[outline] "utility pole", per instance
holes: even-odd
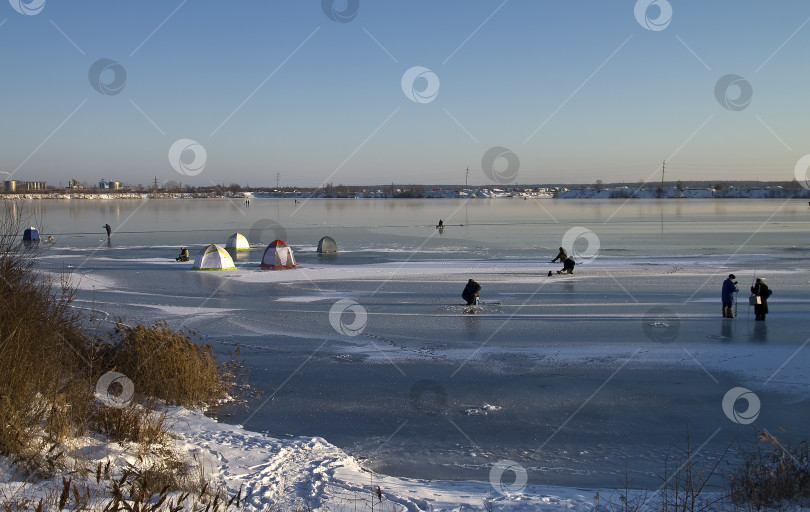
[[[158,183],[156,175],[154,178],[154,190],[157,191],[158,189]]]
[[[664,182],[665,166],[665,159],[662,164],[662,174],[661,187],[663,191]]]
[[[277,180],[276,189],[280,188],[279,187],[280,173],[281,172],[277,172]]]
[[[469,171],[470,173],[468,166],[467,166],[465,174],[465,187],[469,186],[468,185],[468,181]]]

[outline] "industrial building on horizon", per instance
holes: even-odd
[[[31,181],[7,180],[3,182],[2,193],[21,193],[44,192],[56,188],[48,186],[46,181]],[[122,186],[120,182],[107,179],[101,179],[98,183],[98,190],[114,191],[121,190]],[[84,185],[74,178],[71,178],[68,182],[67,189],[75,190],[76,189],[86,189]]]
[[[6,180],[3,184],[3,189],[4,193],[31,192],[42,192],[48,189],[46,181],[28,181]]]

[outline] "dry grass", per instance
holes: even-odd
[[[131,464],[117,470],[111,464],[109,460],[105,463],[99,462],[90,478],[80,478],[68,472],[53,480],[54,484],[48,492],[35,498],[26,495],[25,489],[19,489],[12,495],[0,495],[0,512],[14,512],[24,510],[47,511],[55,510],[118,511],[142,512],[149,511],[196,511],[223,512],[231,510],[239,510],[242,504],[242,490],[231,496],[220,490],[215,490],[208,480],[197,484],[191,464],[171,456],[140,468]]]
[[[145,406],[136,402],[132,402],[123,407],[114,407],[104,406],[96,408],[90,418],[90,425],[94,431],[98,432],[115,441],[137,443],[145,447],[156,445],[165,445],[172,439],[168,433],[167,414],[162,411],[158,411],[154,404],[149,403]]]
[[[161,399],[167,403],[185,406],[200,406],[211,405],[226,397],[230,386],[231,378],[225,367],[218,365],[211,346],[192,342],[182,331],[172,331],[165,322],[160,322],[150,328],[141,324],[130,328],[119,323],[106,349],[102,349],[102,359],[107,367],[125,375],[133,382],[137,393]]]
[[[732,501],[751,510],[791,510],[810,506],[810,453],[806,442],[802,442],[798,446],[784,445],[777,439],[766,432],[761,432],[754,449],[743,449],[743,464],[732,473],[729,478]]]
[[[77,417],[89,411],[89,394],[86,387],[90,377],[83,353],[88,345],[80,327],[80,316],[70,308],[73,292],[62,279],[59,293],[53,293],[53,278],[38,273],[34,267],[37,250],[25,247],[14,235],[21,230],[21,220],[13,217],[7,208],[0,222],[0,310],[4,311],[0,319],[0,422],[4,426],[0,431],[0,453],[13,456],[23,455],[27,447],[43,427],[50,439],[59,440],[75,433],[75,426],[81,430],[82,421]]]
[[[106,342],[87,334],[87,320],[72,304],[75,295],[67,276],[56,278],[37,271],[38,248],[24,246],[18,236],[28,223],[7,206],[0,218],[0,338],[0,455],[7,456],[28,482],[62,473],[71,475],[43,501],[3,496],[5,503],[16,503],[14,509],[86,509],[90,501],[104,501],[104,510],[172,510],[202,504],[209,510],[224,510],[239,498],[212,491],[210,485],[172,451],[166,413],[160,411],[155,397],[168,403],[190,406],[209,405],[225,397],[231,386],[234,365],[218,365],[210,346],[195,344],[180,331],[171,331],[166,323],[131,328],[120,325]],[[140,459],[153,461],[143,467],[112,468],[106,467],[75,469],[76,462],[65,455],[71,439],[94,431],[121,443],[135,443]],[[132,400],[113,406],[95,398],[96,385],[102,375],[114,369],[133,381],[136,392]],[[105,482],[109,493],[98,497],[87,484],[95,475],[96,489]]]

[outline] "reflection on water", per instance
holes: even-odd
[[[475,336],[479,333],[480,329],[480,323],[479,319],[475,315],[475,310],[471,309],[469,312],[470,314],[464,316],[464,323],[466,330],[467,334],[471,336]]]
[[[758,343],[763,344],[768,341],[768,336],[767,321],[752,321],[753,327],[750,328],[749,333],[749,340],[754,343]]]
[[[734,319],[728,318],[723,318],[721,325],[722,326],[721,333],[721,340],[725,343],[729,343],[733,341],[734,335]]]

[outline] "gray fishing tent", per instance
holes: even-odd
[[[318,254],[333,254],[338,252],[337,245],[334,239],[328,236],[325,236],[318,242],[317,251]]]

